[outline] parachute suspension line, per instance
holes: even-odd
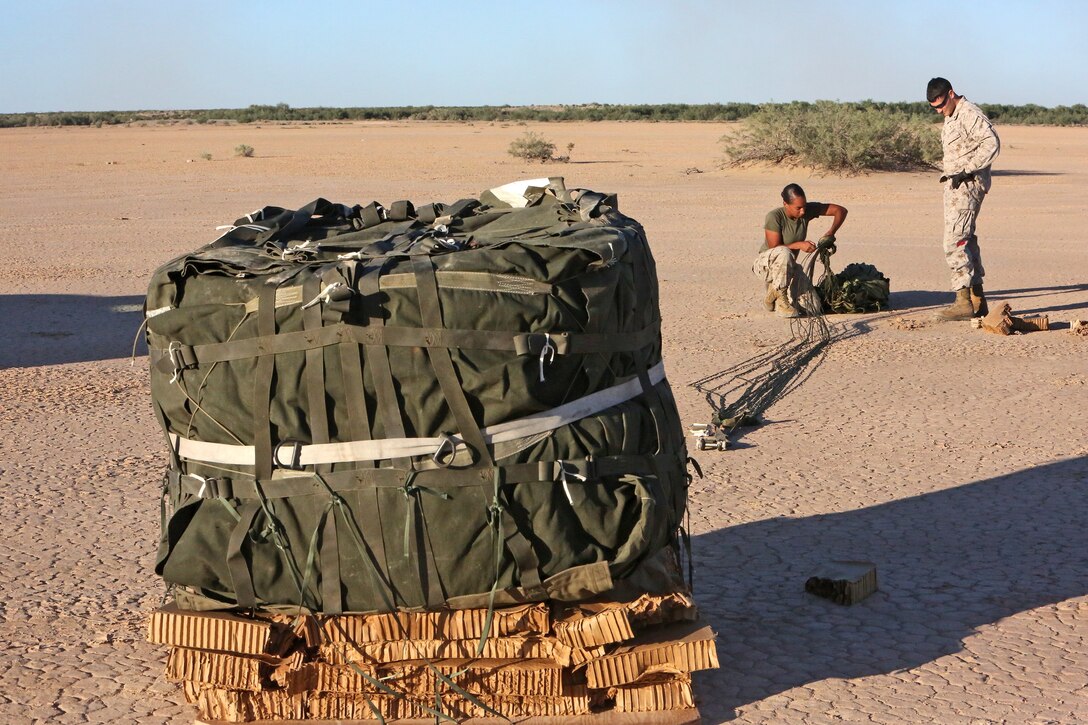
[[[332,497],[324,513],[336,508],[340,513],[348,527],[360,555],[370,566],[367,571],[379,585],[375,588],[381,593],[384,604],[393,615],[393,619],[408,643],[413,646],[413,641],[397,614],[398,610],[382,586],[383,582],[379,571],[370,558],[361,532],[351,512],[342,496],[332,489],[320,474],[314,472],[315,477]],[[442,712],[439,682],[481,709],[505,720],[502,714],[456,684],[450,677],[458,677],[469,669],[464,667],[450,675],[441,672],[430,657],[419,654],[418,658],[436,675],[435,709],[419,704],[419,706],[437,719],[455,723],[457,720]],[[349,667],[380,691],[397,699],[405,698],[406,693],[394,689],[384,682],[390,678],[376,679],[356,664],[349,662]],[[496,579],[491,591],[488,611],[478,652],[482,652],[488,636],[494,612],[494,598],[497,585],[500,559],[496,561]],[[429,493],[449,500],[447,494],[412,484],[415,474],[413,470],[402,488],[407,499],[419,492]],[[311,539],[305,580],[309,579],[311,562],[315,554],[318,533],[323,526],[320,521]],[[367,697],[367,702],[372,712],[381,722],[385,722],[375,704]],[[496,546],[500,557],[502,537],[501,517],[497,517],[499,524]],[[495,474],[495,501],[498,502],[499,488],[498,470]],[[351,643],[358,651],[358,646],[352,639]]]
[[[791,321],[792,339],[735,365],[688,384],[702,393],[714,412],[712,424],[723,429],[726,434],[731,433],[738,427],[758,424],[766,410],[802,385],[815,370],[830,344],[860,334],[858,327],[829,326],[821,314]]]
[[[500,501],[501,477],[500,471],[497,467],[493,473],[493,499],[487,510],[487,518],[492,531],[494,551],[494,572],[493,583],[489,593],[487,612],[480,640],[477,647],[476,657],[481,656],[483,652],[490,633],[494,612],[495,597],[499,582],[501,571],[504,535],[502,522],[504,510]]]
[[[798,387],[812,374],[830,343],[858,333],[857,329],[832,328],[827,322],[817,288],[834,291],[837,284],[830,266],[830,257],[836,251],[834,237],[823,237],[803,265],[806,281],[801,292],[801,304],[807,314],[790,320],[791,339],[787,342],[726,369],[688,384],[702,393],[715,412],[711,425],[729,434],[741,426],[758,424],[766,410]],[[816,261],[822,262],[823,272],[818,284],[811,283]]]
[[[286,566],[295,582],[300,593],[299,607],[305,606],[302,600],[304,589],[304,581],[291,551],[289,543],[284,533],[283,525],[276,515],[271,503],[261,490],[260,481],[255,481],[255,490],[258,497],[260,508],[266,519],[266,524],[261,535],[271,540],[273,544],[281,553],[284,558]]]
[[[195,399],[190,398],[193,402],[195,407],[190,417],[187,425],[186,434],[187,438],[192,437],[192,426],[196,416],[197,412],[202,412],[217,425],[225,431],[239,442],[241,441],[203,409],[197,401],[201,400],[208,379],[219,363],[217,360],[208,369],[202,378],[195,394]],[[232,341],[235,335],[251,312],[247,311],[238,322],[231,331],[226,339],[226,343]],[[185,397],[189,398],[187,392]]]

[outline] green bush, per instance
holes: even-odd
[[[542,136],[532,131],[528,131],[511,143],[507,151],[510,155],[527,160],[536,160],[543,163],[553,159],[556,148],[555,144],[549,141]]]
[[[234,148],[235,155],[243,157],[252,157],[254,154],[254,148],[248,145],[244,144],[240,144]]]
[[[201,154],[201,158],[206,161],[211,161],[213,157],[211,153],[209,152],[204,152]]]
[[[819,101],[814,104],[799,103],[764,106],[748,118],[740,132],[722,137],[721,142],[732,166],[764,162],[807,167],[822,172],[854,174],[870,171],[895,171],[933,168],[942,156],[938,129],[929,118],[912,116],[896,111],[862,108],[826,101]]]
[[[767,107],[744,103],[633,105],[592,103],[554,106],[426,106],[333,108],[329,107],[294,108],[284,103],[273,105],[254,105],[240,109],[208,109],[115,111],[0,114],[0,127],[89,125],[98,119],[109,125],[122,124],[139,120],[191,120],[197,123],[249,123],[263,121],[294,121],[403,120],[533,122],[577,121],[697,121],[716,122],[742,120]],[[1020,106],[981,103],[980,107],[998,124],[1088,125],[1088,108],[1083,104],[1047,108],[1031,104]],[[941,119],[924,100],[909,102],[882,102],[866,100],[841,104],[852,109],[918,116],[937,126]],[[807,103],[771,105],[780,110],[796,106],[814,106]]]

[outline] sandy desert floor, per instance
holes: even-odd
[[[727,452],[693,452],[706,474],[691,491],[696,600],[717,634],[722,669],[697,675],[695,690],[706,722],[1073,723],[1088,719],[1088,340],[1061,329],[1006,338],[931,319],[934,309],[951,301],[940,245],[940,190],[934,174],[907,173],[838,178],[780,169],[721,170],[718,166],[724,124],[372,124],[0,129],[0,522],[0,722],[189,723],[195,714],[162,676],[164,653],[142,641],[145,618],[164,591],[151,569],[158,530],[158,485],[167,456],[149,405],[145,357],[129,360],[147,278],[156,265],[216,238],[215,228],[263,205],[297,207],[319,196],[345,203],[453,201],[511,180],[561,174],[570,186],[618,193],[622,210],[644,223],[659,265],[667,369],[685,421],[704,422],[712,410],[690,383],[766,352],[789,339],[788,324],[761,310],[761,288],[750,272],[764,217],[786,182],[799,181],[813,200],[838,202],[851,210],[833,262],[869,261],[892,279],[892,312],[830,318],[841,334],[809,376]],[[991,301],[1009,301],[1016,314],[1048,314],[1053,324],[1088,318],[1088,262],[1084,256],[1088,129],[998,127],[1004,144],[979,227]],[[861,604],[845,608],[803,593],[804,581],[829,559],[869,559],[877,565],[881,591]],[[528,129],[540,131],[562,148],[574,142],[572,164],[526,164],[505,154],[508,143]],[[241,142],[256,148],[254,159],[232,157]]]

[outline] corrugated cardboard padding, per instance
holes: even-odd
[[[506,717],[561,716],[575,716],[589,713],[589,696],[584,689],[568,696],[555,698],[537,697],[480,697],[480,701]],[[351,720],[356,719],[372,720],[376,718],[366,697],[331,693],[314,693],[308,699],[308,710],[310,718]],[[379,709],[383,717],[390,720],[417,718],[425,718],[431,715],[424,707],[435,709],[435,698],[433,693],[424,699],[394,698],[386,695],[370,697],[368,701]],[[468,700],[447,691],[441,695],[441,712],[456,719],[475,717],[492,717],[494,715]]]
[[[306,690],[344,694],[382,694],[381,690],[373,684],[372,680],[379,680],[383,686],[393,690],[425,698],[433,693],[441,681],[431,665],[443,675],[465,690],[474,694],[515,695],[558,697],[564,695],[564,669],[551,660],[441,660],[430,664],[412,663],[394,667],[360,667],[371,679],[364,677],[351,665],[306,664],[302,673]]]
[[[478,639],[483,635],[488,609],[440,609],[442,610],[339,615],[321,618],[322,633],[327,642],[369,642],[410,639],[441,640]],[[547,634],[549,626],[549,612],[546,604],[528,604],[512,607],[495,609],[488,636],[522,636]]]
[[[252,692],[212,687],[186,681],[184,688],[186,700],[196,706],[201,718],[225,722],[248,722],[256,720],[291,720],[304,719],[306,715],[306,694],[293,694],[280,690]]]
[[[695,706],[690,676],[679,676],[674,679],[651,683],[609,688],[608,694],[614,701],[616,710],[622,712],[644,712],[687,709]]]
[[[477,659],[478,640],[465,640],[408,640],[349,644],[341,642],[323,644],[319,650],[321,659],[330,664],[339,665],[351,663],[374,665],[424,659]],[[488,637],[479,659],[550,659],[563,666],[571,665],[572,649],[552,638],[536,637]]]
[[[687,672],[718,667],[713,630],[696,622],[673,625],[652,630],[638,637],[629,644],[619,645],[606,656],[592,660],[586,664],[587,682],[591,688],[603,688],[632,683],[651,668],[667,667],[678,671]]]
[[[181,647],[253,655],[269,654],[278,655],[288,650],[295,637],[290,628],[279,623],[222,612],[200,612],[181,610],[172,604],[151,613],[148,629],[148,642]]]
[[[683,621],[694,621],[697,617],[697,610],[689,595],[680,591],[664,595],[646,594],[633,601],[625,602],[596,601],[567,605],[560,609],[553,627],[558,640],[575,647],[585,648],[631,640],[639,630],[652,625]]]

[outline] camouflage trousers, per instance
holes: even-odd
[[[787,299],[809,314],[817,315],[822,313],[822,304],[808,276],[794,257],[790,249],[784,246],[779,246],[761,251],[753,264],[753,271],[756,276],[776,289],[785,291]]]
[[[788,290],[793,286],[794,281],[804,274],[789,248],[781,245],[761,251],[753,265],[753,273],[766,283],[772,285],[775,289]]]
[[[986,193],[981,183],[977,181],[964,182],[958,189],[952,189],[950,184],[946,184],[944,191],[944,232],[943,243],[946,261],[951,273],[951,290],[956,291],[982,283],[985,273],[975,230],[977,217]]]

